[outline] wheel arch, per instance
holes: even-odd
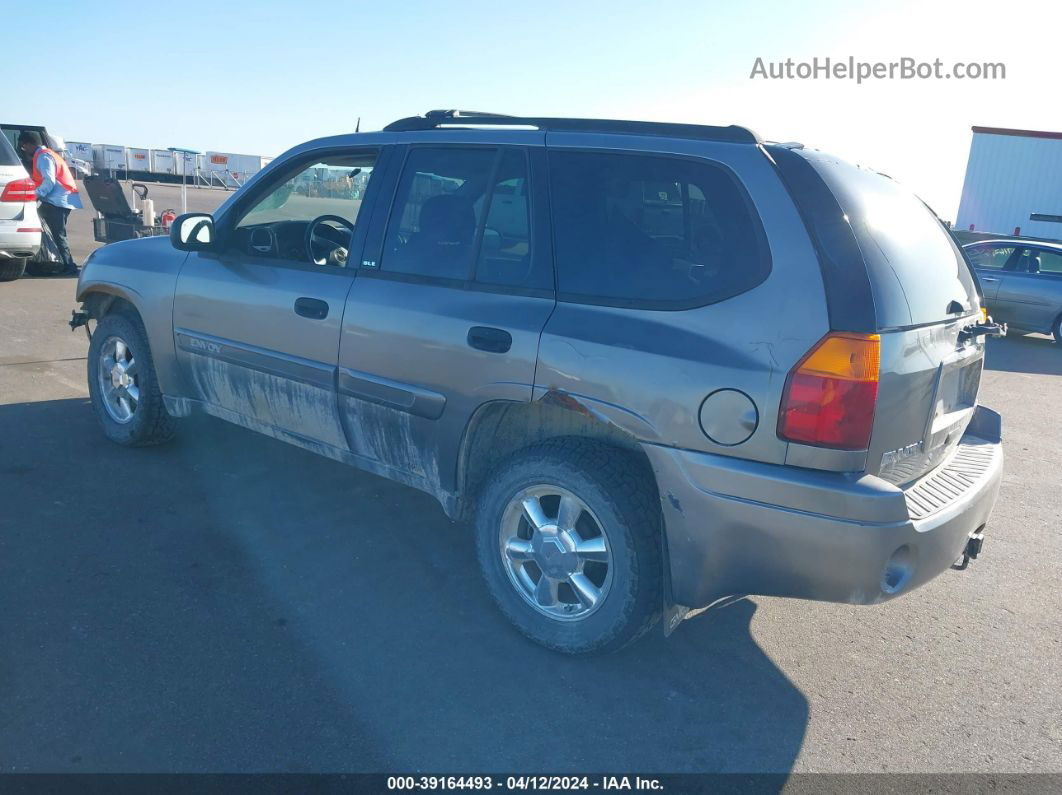
[[[591,409],[571,394],[549,391],[540,399],[527,403],[508,401],[493,401],[482,404],[474,413],[467,423],[458,454],[456,480],[460,518],[468,519],[474,513],[477,494],[489,472],[506,458],[521,450],[555,438],[572,437],[591,440],[622,450],[638,462],[655,493],[659,496],[655,475],[647,455],[636,437]]]
[[[143,323],[144,319],[141,309],[141,297],[134,290],[118,285],[103,283],[89,284],[78,292],[78,298],[89,317],[97,321],[113,310],[117,311],[126,307],[135,313]]]
[[[170,397],[190,397],[185,380],[177,364],[172,322],[172,291],[153,300],[132,287],[114,282],[94,281],[80,287],[77,296],[89,318],[98,321],[109,313],[120,311],[135,318],[144,328],[152,354],[160,387],[164,395]]]

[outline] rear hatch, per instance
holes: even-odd
[[[968,338],[959,332],[980,320],[981,301],[973,272],[959,247],[932,211],[921,200],[888,177],[818,152],[800,152],[832,193],[861,253],[869,283],[865,314],[873,313],[872,325],[838,330],[880,333],[881,342],[880,383],[865,470],[899,485],[912,481],[940,464],[955,448],[974,412],[984,358],[984,338]],[[849,323],[854,316],[850,305],[842,314]],[[824,268],[824,278],[831,278],[829,268]]]

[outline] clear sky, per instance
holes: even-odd
[[[523,115],[569,115],[746,125],[771,140],[798,140],[890,174],[918,192],[945,218],[955,217],[973,125],[1062,130],[1062,3],[1047,0],[839,2],[835,0],[764,0],[753,2],[578,0],[513,3],[499,0],[332,2],[313,0],[167,3],[57,0],[36,11],[33,3],[12,3],[5,16],[20,33],[9,47],[21,78],[5,80],[0,105],[5,122],[40,123],[69,140],[147,147],[184,146],[204,150],[274,155],[303,140],[352,129],[360,115],[362,130],[377,129],[395,118],[449,106]],[[927,61],[1004,62],[1006,80],[885,80],[858,84],[834,79],[769,81],[749,78],[755,61],[822,58],[893,61],[905,56]]]

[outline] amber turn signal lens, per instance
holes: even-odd
[[[780,438],[799,443],[838,449],[859,450],[867,448],[873,425],[880,370],[880,336],[875,334],[831,333],[822,339],[789,373],[782,398],[777,432]]]

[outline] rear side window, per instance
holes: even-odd
[[[567,300],[651,308],[684,308],[723,300],[760,284],[770,272],[770,259],[761,224],[743,188],[722,168],[692,160],[648,155],[574,151],[550,151],[549,158],[551,207],[559,294]]]
[[[21,161],[14,147],[8,138],[6,131],[4,135],[0,136],[0,166],[12,166],[21,165]]]
[[[890,328],[933,323],[953,317],[948,309],[957,301],[968,313],[979,306],[975,279],[955,241],[928,207],[916,196],[891,179],[868,169],[860,168],[823,154],[803,150],[800,155],[808,159],[834,195],[854,235],[866,267],[873,294],[878,328]]]

